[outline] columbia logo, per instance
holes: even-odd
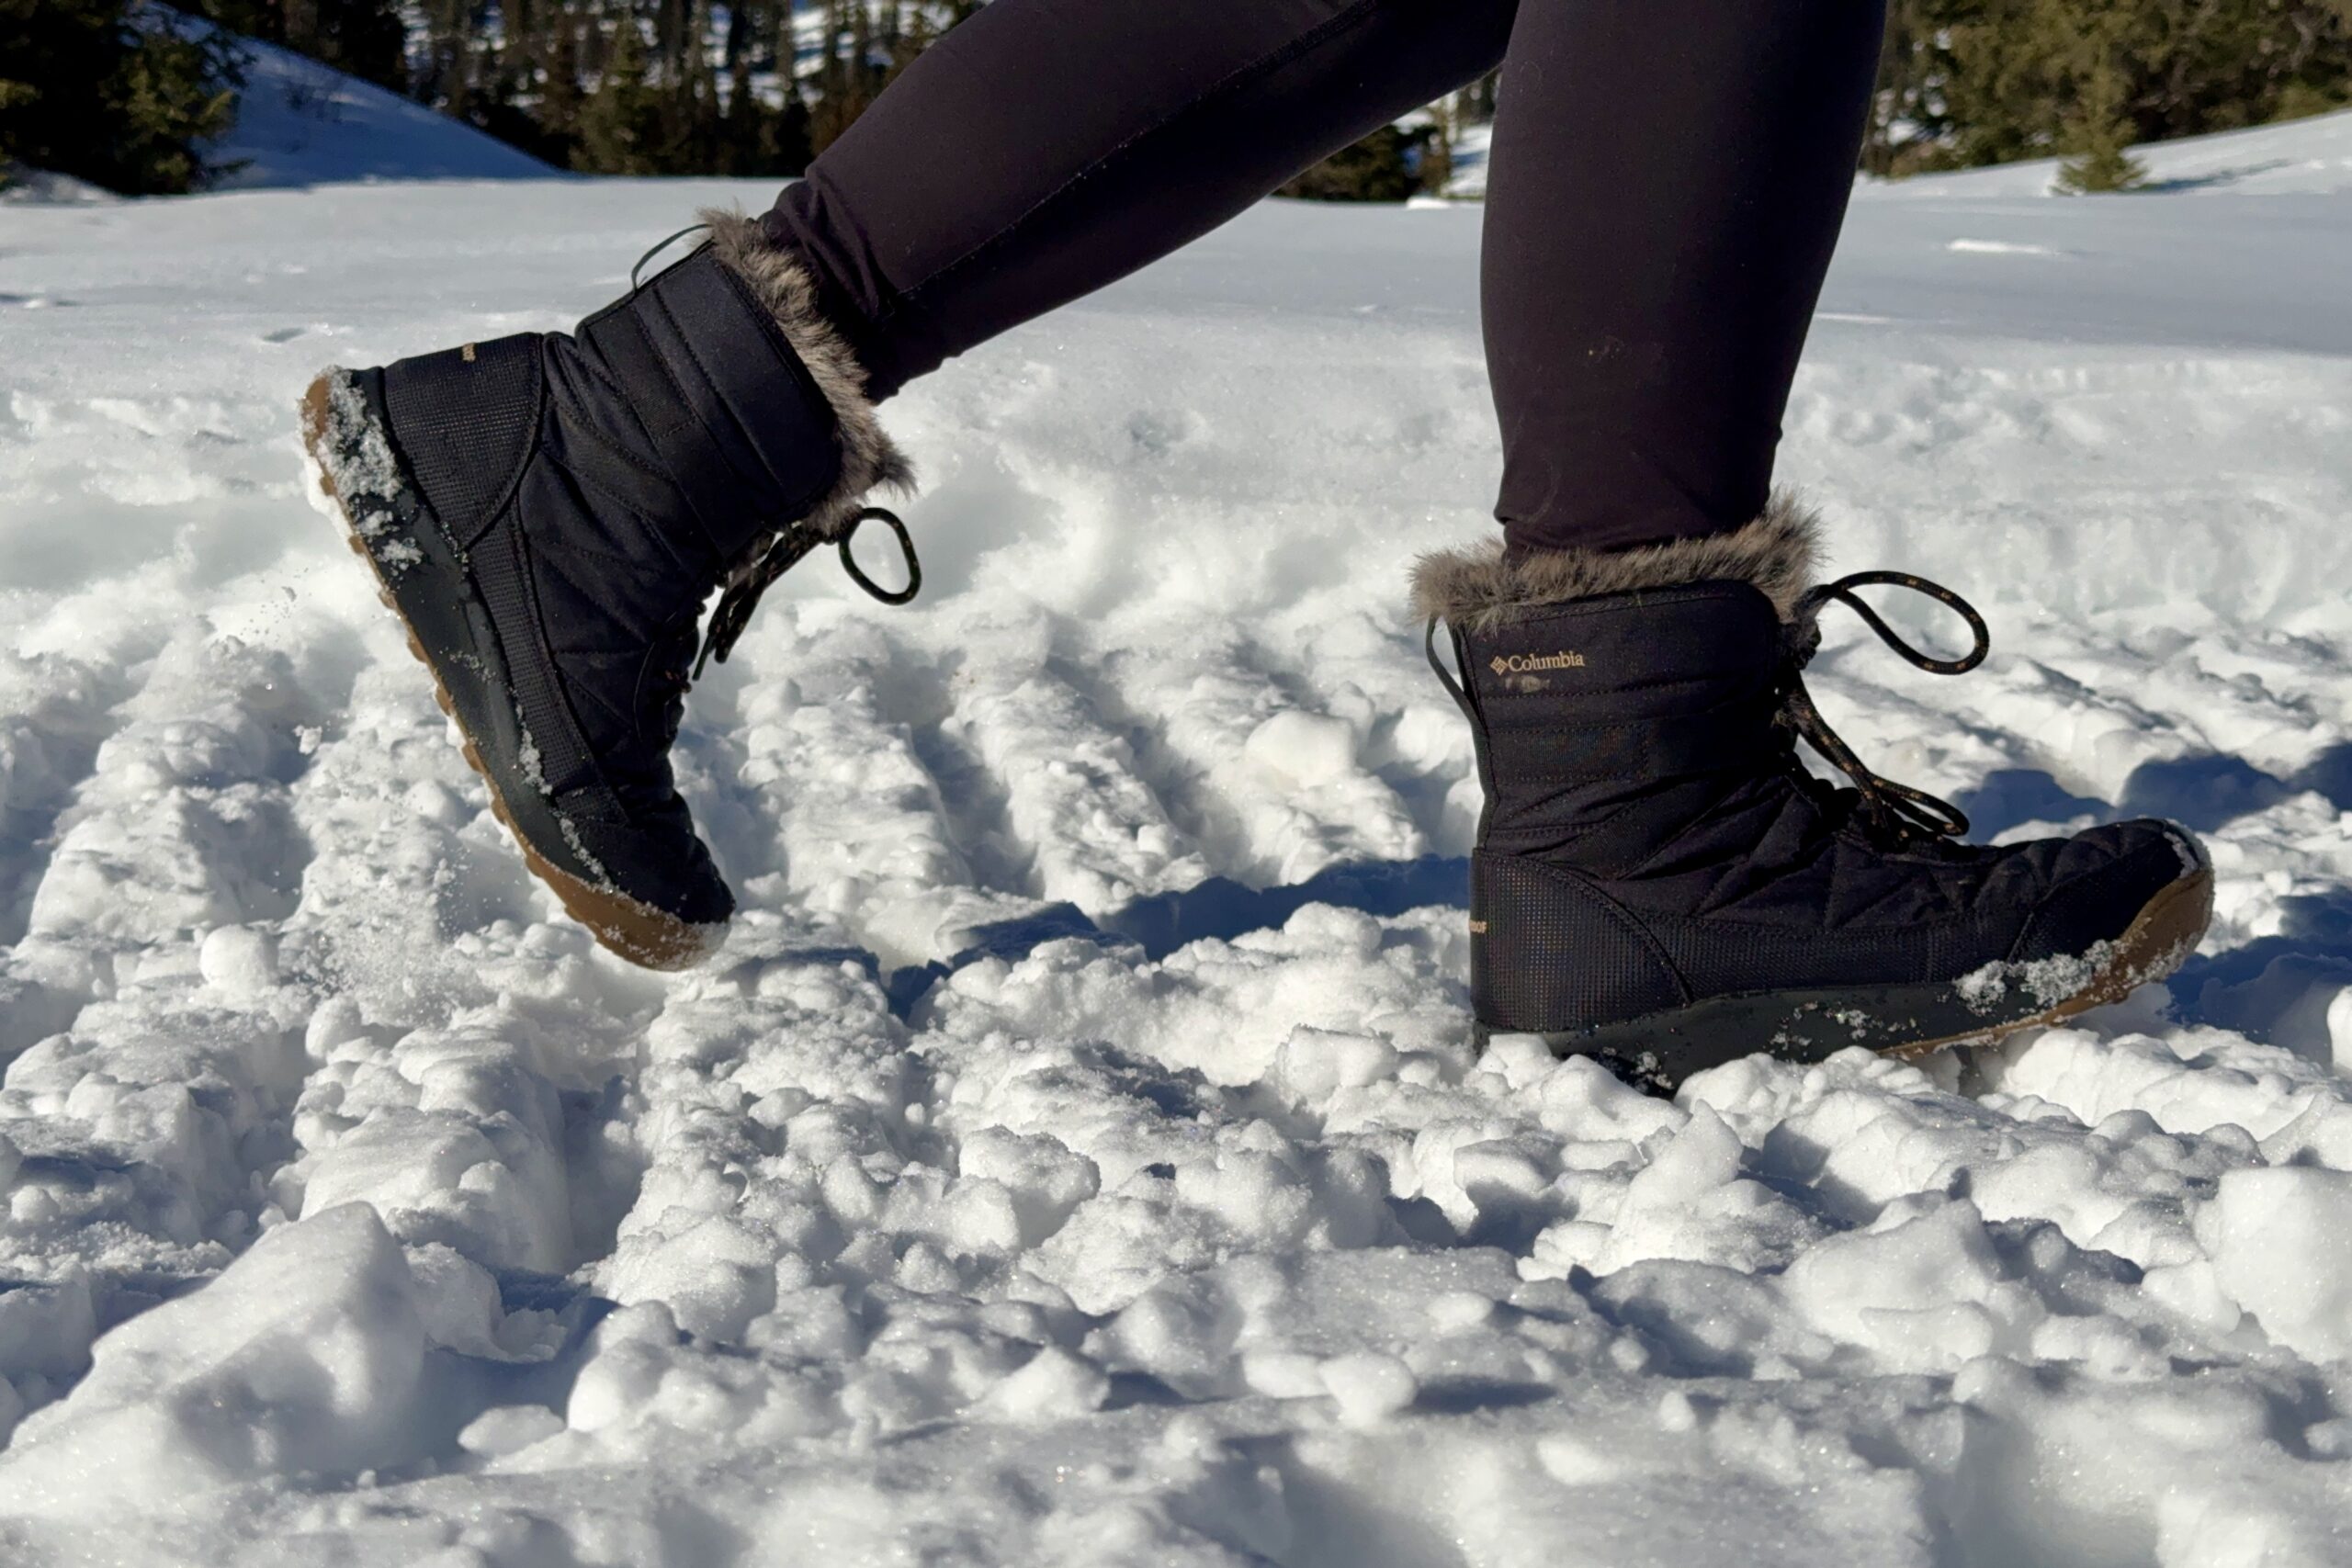
[[[1526,655],[1497,656],[1490,661],[1490,668],[1498,675],[1584,667],[1587,661],[1582,654],[1571,650],[1551,655]]]

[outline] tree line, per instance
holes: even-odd
[[[185,8],[232,32],[286,47],[425,104],[563,168],[606,174],[790,176],[839,135],[912,59],[979,8],[980,0],[188,0]],[[2120,189],[2139,178],[2134,143],[2318,112],[2352,102],[2352,0],[1894,0],[1862,167],[1888,176],[2059,154],[2075,189]],[[203,149],[231,125],[243,76],[233,39],[172,28],[149,0],[0,0],[0,164],[54,169],[132,195],[199,189],[211,174]],[[1460,128],[1489,116],[1509,85],[1489,78],[1424,114],[1376,132],[1283,188],[1290,194],[1329,199],[1394,200],[1444,186]]]
[[[1861,163],[1869,172],[1892,176],[2063,154],[2062,182],[2080,190],[2117,189],[2137,182],[2141,170],[2127,150],[2137,143],[2245,127],[2324,111],[2352,102],[2352,0],[1891,0],[1876,104]]]

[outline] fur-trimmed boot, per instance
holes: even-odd
[[[708,243],[567,333],[519,334],[356,371],[331,367],[307,391],[301,422],[321,498],[375,570],[384,599],[398,613],[529,866],[605,946],[639,964],[667,969],[695,964],[723,938],[734,903],[674,786],[670,761],[697,652],[723,660],[766,584],[812,547],[833,541],[860,585],[892,603],[912,595],[914,556],[897,518],[861,503],[875,487],[907,485],[911,471],[877,424],[853,354],[816,310],[814,288],[797,262],[741,214],[706,213]],[[846,538],[868,516],[887,521],[906,554],[910,581],[902,592],[880,590],[850,560]],[[707,599],[725,589],[705,640],[699,624]]]
[[[1852,1045],[1909,1055],[2060,1020],[2170,973],[2195,946],[2211,911],[2211,873],[2190,834],[2161,820],[2120,821],[2073,836],[1989,848],[1957,842],[1967,822],[1949,805],[1870,773],[1821,721],[1800,676],[1818,640],[1815,615],[1833,599],[1849,606],[1904,656],[1938,673],[1973,669],[1987,648],[1983,620],[1949,591],[1899,573],[1867,572],[1815,587],[1813,521],[1778,500],[1765,515],[1734,534],[1619,553],[1544,552],[1507,558],[1498,547],[1426,557],[1415,574],[1416,606],[1429,623],[1431,662],[1473,724],[1485,802],[1471,875],[1472,988],[1479,1032],[1535,1032],[1559,1053],[1595,1055],[1628,1079],[1667,1092],[1690,1073],[1756,1052],[1807,1062]],[[1966,659],[1937,661],[1907,647],[1852,591],[1873,581],[1927,592],[1967,618],[1978,640]],[[1807,773],[1794,747],[1801,738],[1854,780],[1836,789]],[[1435,637],[1448,627],[1460,680],[1440,662]]]

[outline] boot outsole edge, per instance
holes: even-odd
[[[2171,976],[2194,950],[2211,919],[2213,873],[2202,865],[2162,887],[2143,904],[2123,933],[2098,953],[2090,976],[2062,997],[2030,1011],[1956,1029],[1930,1024],[1928,1037],[1905,1039],[1899,1036],[1940,1013],[1947,1024],[1962,998],[1959,983],[1951,981],[1817,991],[1783,991],[1716,998],[1592,1031],[1535,1034],[1558,1056],[1587,1055],[1611,1062],[1633,1081],[1667,1091],[1692,1073],[1761,1051],[1786,1060],[1818,1061],[1842,1048],[1859,1045],[1896,1059],[1914,1060],[1956,1046],[1986,1044],[2023,1031],[2053,1026],[2090,1010],[2121,1000],[2139,986]],[[1518,1033],[1480,1024],[1476,1032],[1482,1045],[1495,1034]],[[1834,1023],[1848,1038],[1814,1028],[1815,1020]]]
[[[2199,869],[2166,885],[2149,899],[2084,987],[2054,1004],[2028,1017],[1930,1040],[1882,1048],[1881,1054],[1909,1060],[1955,1046],[1985,1043],[2027,1029],[2049,1027],[2095,1008],[2122,1000],[2140,986],[2170,976],[2193,952],[2210,922],[2213,900],[2213,880],[2211,869]]]

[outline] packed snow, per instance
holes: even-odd
[[[522,870],[366,574],[300,495],[293,402],[314,370],[575,320],[700,203],[767,200],[758,186],[569,181],[349,186],[0,210],[0,1558],[13,1563],[574,1565],[864,1563],[1435,1565],[2300,1565],[2352,1558],[2352,289],[2342,116],[2208,147],[2337,168],[2300,184],[2052,200],[1975,176],[1861,192],[1789,416],[1783,475],[1825,508],[1838,566],[1924,571],[1987,610],[1996,652],[1976,674],[1937,681],[1835,626],[1813,687],[1863,756],[2013,836],[2159,810],[2206,833],[2220,882],[2215,928],[2177,979],[2063,1028],[1924,1063],[1731,1064],[1657,1101],[1522,1039],[1471,1049],[1462,898],[1476,797],[1468,740],[1401,607],[1412,553],[1479,535],[1498,464],[1474,308],[1478,212],[1262,206],[1183,254],[946,368],[887,411],[924,468],[922,599],[888,611],[812,558],[694,694],[683,781],[746,910],[716,963],[658,977],[600,953]]]

